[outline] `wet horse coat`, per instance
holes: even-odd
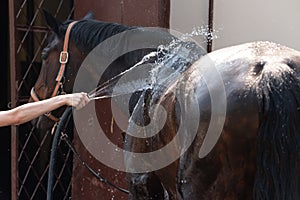
[[[219,139],[210,153],[205,158],[199,158],[199,153],[211,119],[211,101],[208,89],[202,76],[198,65],[194,64],[183,71],[182,76],[166,89],[163,94],[161,90],[151,91],[141,97],[140,101],[161,103],[167,111],[167,121],[159,134],[147,139],[140,139],[126,136],[125,148],[135,152],[150,152],[161,148],[173,139],[180,125],[181,114],[188,110],[191,114],[195,114],[190,106],[198,105],[201,116],[198,122],[198,129],[192,143],[180,158],[165,168],[150,173],[128,174],[131,195],[130,199],[238,199],[299,199],[299,144],[299,111],[300,89],[299,79],[300,57],[299,52],[280,45],[268,42],[254,42],[216,51],[208,55],[213,62],[215,67],[222,77],[226,93],[227,107],[225,123]],[[86,18],[76,24],[70,36],[70,58],[66,71],[64,88],[65,92],[71,92],[75,76],[84,58],[93,48],[110,36],[130,28],[120,25],[100,22]],[[62,41],[68,22],[62,25],[48,15],[47,20],[54,33],[43,53],[43,65],[40,76],[35,86],[35,90],[41,99],[48,98],[52,93],[59,65],[58,61],[59,54],[62,48]],[[123,71],[138,62],[149,50],[144,52],[134,53],[116,60],[103,75],[104,81]],[[139,106],[148,104],[138,104],[134,109],[131,123],[136,122],[143,124],[147,118],[147,107]],[[43,119],[39,121],[42,129],[47,129],[54,124],[48,121],[42,126]],[[187,100],[184,108],[179,106],[178,101],[179,96]],[[185,131],[186,139],[190,139],[190,133]],[[131,159],[127,159],[127,164],[132,167]],[[171,155],[166,154],[164,159]],[[188,127],[188,123],[183,125]]]
[[[201,116],[195,139],[186,152],[177,160],[165,168],[153,172],[134,174],[129,175],[132,199],[229,199],[300,199],[300,176],[299,172],[300,150],[300,115],[299,111],[300,97],[300,52],[271,42],[254,42],[217,50],[207,55],[223,79],[226,94],[227,106],[225,122],[222,132],[213,149],[203,158],[199,158],[199,152],[204,141],[211,118],[212,112],[210,92],[202,75],[201,66],[201,60],[190,67],[183,73],[181,78],[172,85],[174,90],[170,89],[153,102],[162,104],[168,113],[165,125],[158,135],[146,139],[127,137],[126,144],[128,148],[135,152],[149,152],[154,151],[170,143],[177,133],[182,118],[185,110],[196,110],[188,108],[195,104],[187,102],[182,108],[178,103],[178,95],[184,95],[186,99],[197,102]],[[147,115],[143,108],[136,108],[131,122],[140,121],[142,115]],[[134,168],[134,161],[127,158],[127,165]],[[194,133],[187,131],[183,140],[190,137]],[[145,166],[156,164],[145,159]],[[185,128],[189,130],[189,123],[185,123]],[[173,155],[167,154],[162,160]],[[146,103],[146,107],[152,106]],[[212,81],[215,77],[210,77]]]
[[[167,44],[175,38],[165,31],[150,31],[145,30],[141,27],[130,27],[118,24],[103,22],[92,19],[92,15],[87,15],[86,17],[78,21],[71,30],[69,44],[69,58],[66,67],[63,80],[63,84],[61,88],[60,93],[64,92],[68,93],[72,92],[74,82],[78,71],[83,61],[93,48],[107,39],[120,33],[135,29],[137,35],[141,35],[148,40],[155,39],[159,41],[159,44]],[[59,56],[63,46],[63,42],[67,28],[71,21],[62,23],[58,21],[52,16],[45,11],[45,17],[48,24],[52,31],[48,40],[48,45],[43,49],[42,56],[43,62],[39,78],[34,86],[35,91],[39,99],[45,99],[50,97],[56,84],[55,79],[60,65],[59,60]],[[129,52],[125,55],[121,55],[108,66],[102,66],[99,63],[99,68],[107,67],[101,77],[99,84],[104,82],[121,73],[141,60],[143,56],[154,50],[157,51],[157,46],[150,48],[148,47]],[[96,106],[99,107],[98,111],[103,118],[100,121],[102,127],[109,136],[112,136],[112,133],[118,133],[122,131],[116,125],[110,126],[115,123],[111,115],[111,111],[103,108],[104,101],[99,101]],[[134,42],[135,37],[125,33],[116,42],[111,44],[104,50],[108,55],[117,54],[120,49],[127,48],[126,44]],[[43,115],[34,123],[40,132],[50,131],[54,123]],[[129,110],[132,111],[135,103],[135,98],[140,95],[137,94],[133,96]],[[113,138],[115,143],[120,146],[122,135],[119,134],[117,139]],[[76,172],[80,170],[86,170],[79,164],[74,163]],[[61,115],[63,108],[53,112],[54,115],[58,117]],[[77,144],[77,147],[82,151],[86,151],[83,145]],[[97,70],[93,73],[91,78],[95,75],[99,78]],[[110,108],[110,104],[105,104],[105,108]],[[86,86],[90,83],[85,82]],[[114,171],[113,173],[120,173]],[[73,189],[75,188],[73,184]]]

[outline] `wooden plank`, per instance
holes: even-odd
[[[15,1],[9,1],[9,35],[10,57],[10,66],[11,94],[11,106],[12,108],[16,107],[17,103],[17,98],[18,94],[17,92],[16,71],[16,54],[15,43],[16,39],[15,34]],[[18,140],[17,127],[12,125],[11,130],[11,199],[13,200],[17,200],[18,186],[18,161],[17,163],[18,155]]]
[[[169,27],[170,0],[109,0],[97,0],[83,1],[75,0],[74,4],[75,8],[75,19],[79,19],[86,15],[87,11],[92,11],[98,20],[120,23],[132,26],[165,27]],[[91,200],[96,199],[110,199],[121,200],[128,199],[129,196],[105,184],[100,182],[86,170],[78,160],[74,159],[72,183],[72,199],[75,200],[87,199]],[[98,161],[85,149],[75,132],[74,142],[79,153],[94,169],[99,169],[102,175],[115,184],[123,188],[127,188],[127,183],[125,179],[125,173],[109,168]],[[113,133],[111,131],[111,118],[112,120],[110,102],[107,100],[103,100],[95,106],[99,108],[97,111],[98,116],[101,116],[101,127],[113,143],[121,147],[123,146],[123,140],[122,131],[115,127]]]

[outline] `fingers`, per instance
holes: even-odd
[[[86,93],[80,93],[81,95],[80,102],[78,106],[76,108],[77,110],[82,108],[87,104],[88,104],[90,100],[89,99]]]
[[[83,93],[76,93],[71,95],[73,95],[72,98],[72,104],[71,106],[75,107],[77,111],[78,110],[82,108],[90,101],[87,95],[88,94],[81,92]]]

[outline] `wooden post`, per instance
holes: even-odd
[[[16,73],[16,57],[15,36],[15,1],[10,0],[12,1],[9,1],[9,35],[10,57],[10,70],[11,90],[11,95],[10,99],[12,108],[16,107],[17,103],[17,92]],[[11,130],[11,199],[13,200],[17,200],[18,186],[18,161],[17,163],[18,155],[18,140],[17,127],[12,125]]]

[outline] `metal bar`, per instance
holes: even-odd
[[[25,194],[27,198],[25,199],[30,199],[30,195],[26,188],[24,188],[24,193],[22,194],[26,193]],[[18,197],[20,197],[19,194]],[[19,182],[21,181],[20,179]],[[23,198],[24,200],[24,197]]]
[[[25,43],[27,54],[26,59],[28,60],[32,60],[33,56],[34,48],[34,36],[32,32],[33,31],[29,31],[26,42],[26,45]],[[34,7],[34,0],[29,0],[27,4],[27,13],[26,17],[28,22],[29,22],[33,19]]]
[[[124,22],[124,0],[121,0],[120,3],[120,8],[121,18],[120,21],[122,25]]]
[[[40,9],[46,0],[20,0],[20,2],[16,0],[9,0],[10,36],[10,56],[11,72],[10,70],[11,81],[10,85],[11,89],[11,97],[12,107],[15,107],[20,104],[27,102],[27,96],[23,94],[28,84],[28,76],[35,68],[35,61],[40,53],[41,49],[47,38],[48,28],[43,26],[35,25],[35,22],[38,18]],[[23,147],[23,140],[19,141],[18,134],[16,134],[22,130],[17,127],[12,127],[12,140],[11,144],[12,152],[11,154],[12,158],[12,166],[11,170],[12,174],[12,193],[11,191],[12,200],[16,200],[20,198],[29,199],[36,199],[41,190],[41,192],[45,192],[44,178],[49,166],[46,167],[42,174],[37,173],[36,168],[33,164],[37,162],[37,158],[41,153],[41,147],[45,144],[46,136],[43,137],[41,142],[38,142],[35,134],[31,131]],[[28,156],[27,151],[30,141],[37,142],[38,146],[37,151],[32,158]],[[59,174],[59,178],[63,177],[65,173],[71,176],[70,168],[67,165],[70,154],[70,150],[68,150],[67,157],[62,170]],[[71,185],[71,180],[67,184],[60,185],[65,182],[59,183],[59,193],[66,191],[65,197],[69,196]],[[25,61],[28,62],[24,69],[20,69],[19,67],[20,62],[17,58],[20,52],[22,57],[26,56]],[[29,175],[28,171],[33,174],[33,178],[37,178],[37,183],[33,182],[34,184],[29,187],[26,181]],[[59,0],[52,5],[58,5],[55,16],[61,11],[65,0]],[[38,37],[37,44],[41,44],[35,48],[34,45],[36,41],[35,33],[41,34],[41,42]],[[25,166],[18,166],[18,158],[20,159],[25,158]],[[73,14],[75,8],[71,5],[71,12],[68,17],[69,19]],[[27,17],[27,24],[23,21],[23,17]],[[20,51],[23,47],[26,51]],[[34,3],[38,3],[37,7]],[[72,3],[72,0],[67,1]],[[32,186],[34,190],[31,191]],[[18,43],[15,41],[21,41]]]
[[[45,134],[41,141],[39,146],[34,156],[31,160],[29,166],[29,168],[28,168],[22,181],[22,183],[20,189],[18,193],[20,194],[22,190],[25,185],[25,183],[29,175],[31,169],[33,169],[33,171],[32,171],[37,178],[38,180],[39,178],[39,177],[34,168],[33,165],[37,158],[39,154],[40,152],[41,154],[41,148],[46,140],[48,136],[51,133],[46,133],[48,134]],[[46,188],[42,187],[42,188],[46,194]],[[26,155],[25,153],[24,155]]]
[[[33,24],[39,12],[39,11],[41,8],[44,2],[44,0],[42,0],[39,5],[37,10],[34,15],[29,25],[30,27],[34,25]],[[19,53],[29,33],[29,30],[27,30],[22,39],[17,49],[17,53]]]
[[[68,196],[69,194],[70,192],[71,194],[71,184],[72,186],[71,182],[72,181],[70,181],[65,193],[65,195],[63,199],[64,200],[68,200],[72,198]]]
[[[76,7],[73,6],[70,12],[70,14],[69,14],[67,19],[69,20],[69,19],[73,18],[74,14],[74,8]]]
[[[9,33],[10,59],[10,86],[11,94],[10,99],[12,108],[16,107],[17,103],[16,77],[16,59],[15,28],[15,2],[13,1],[8,1],[9,3]],[[18,140],[17,127],[12,125],[11,130],[11,199],[13,200],[17,200],[18,184],[18,164],[17,160],[18,156]]]
[[[62,182],[60,180],[63,175],[65,171],[65,168],[67,171],[67,167],[68,163],[67,160],[71,158],[70,157],[72,153],[70,149],[69,148],[67,155],[65,157],[66,163],[65,161],[62,167],[61,166],[60,172],[57,176],[56,174],[56,181],[53,187],[53,189],[54,191],[57,185],[58,184]],[[61,187],[61,190],[63,191],[66,189],[63,187]],[[61,154],[63,153],[61,152],[60,152]]]
[[[16,19],[18,19],[20,15],[20,14],[27,2],[27,0],[24,0],[20,7],[20,8],[17,14],[16,15]]]
[[[57,17],[58,13],[60,10],[62,6],[64,0],[61,0],[56,10],[56,12],[54,16],[55,17]]]
[[[42,49],[42,46],[46,40],[48,36],[48,33],[46,33],[42,41],[33,57],[33,59],[31,59],[31,63],[29,64],[28,68],[25,73],[21,81],[20,82],[18,89],[18,91],[20,90],[24,83],[24,82],[28,75],[30,73],[35,60],[37,59],[37,57]]]
[[[21,150],[19,153],[18,163],[19,162],[20,162],[24,153],[25,153],[25,149],[27,148],[28,144],[32,137],[34,139],[37,144],[38,142],[38,141],[36,137],[35,138],[33,132],[35,128],[36,127],[33,127],[30,132],[24,143],[25,144],[20,144]]]
[[[36,186],[31,196],[34,197],[35,196],[37,191],[38,191],[39,187],[44,187],[42,181],[43,179],[47,174],[49,167],[49,165],[47,165],[47,166],[39,179],[37,184],[36,185]]]
[[[165,13],[163,22],[164,24],[163,23],[164,27],[165,28],[170,28],[170,0],[164,0],[164,15]]]
[[[16,25],[16,29],[19,31],[23,31],[25,32],[29,30],[29,31],[41,33],[47,33],[49,30],[49,28],[41,26],[35,26],[21,25],[17,24],[19,25]]]
[[[32,196],[28,193],[25,183],[24,185],[24,177],[22,180],[20,176],[19,180],[20,190],[19,188],[18,195],[16,196],[20,197],[23,192],[24,191],[27,195],[28,197]],[[38,181],[39,179],[40,178],[38,174],[33,166],[34,165],[29,165],[28,170],[32,170],[33,174]],[[24,158],[26,159],[26,162],[31,163],[32,161],[33,160],[29,158],[27,154],[24,154]],[[44,186],[45,185],[40,185],[43,190],[44,190],[44,191],[46,195],[46,190]],[[47,165],[46,169],[48,167]],[[39,185],[38,182],[37,185]]]
[[[214,4],[214,0],[209,0],[209,7],[208,22],[209,32],[212,33],[213,31],[213,18]],[[211,52],[212,50],[212,39],[210,35],[209,35],[207,39],[207,52]]]
[[[28,35],[28,32],[41,32],[46,33],[43,39],[42,40],[41,44],[38,48],[35,54],[34,54],[30,64],[25,74],[19,84],[18,91],[20,90],[23,85],[25,80],[27,76],[31,70],[33,64],[39,54],[40,51],[42,46],[46,40],[48,36],[48,32],[50,31],[47,27],[35,26],[30,26],[24,25],[26,26],[18,25],[17,28],[19,30],[21,30],[27,33]],[[59,2],[59,4],[55,14],[54,16],[56,17],[58,13],[62,6],[63,0]],[[32,22],[31,23],[32,25]]]

